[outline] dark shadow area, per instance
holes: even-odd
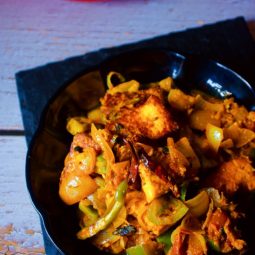
[[[247,24],[250,32],[254,40],[255,40],[255,20],[249,20],[251,21],[247,21]]]

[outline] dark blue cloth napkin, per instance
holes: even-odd
[[[93,66],[103,61],[108,58],[130,50],[145,48],[160,47],[181,53],[185,55],[192,54],[198,55],[215,60],[233,69],[245,78],[250,84],[255,86],[255,44],[249,32],[246,22],[241,16],[232,20],[228,20],[205,26],[180,32],[171,33],[131,44],[110,48],[103,49],[83,55],[69,58],[62,61],[49,64],[29,70],[21,71],[16,74],[16,80],[21,109],[27,142],[29,144],[34,133],[38,126],[41,114],[48,101],[60,87],[66,84],[69,80]],[[52,244],[45,231],[42,225],[46,253],[50,255],[55,255],[60,254]]]

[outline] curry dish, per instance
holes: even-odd
[[[76,204],[80,222],[80,230],[76,237],[83,240],[89,238],[94,245],[102,250],[117,254],[138,255],[164,254],[169,255],[197,255],[210,254],[215,251],[220,253],[241,254],[247,250],[248,246],[238,222],[246,218],[246,213],[239,204],[238,194],[251,194],[255,189],[255,173],[252,165],[255,154],[255,113],[236,103],[234,98],[217,99],[198,91],[185,92],[176,86],[172,78],[168,77],[158,82],[142,84],[134,80],[126,81],[120,73],[110,72],[107,78],[107,90],[98,108],[92,110],[85,116],[71,117],[67,122],[67,129],[74,137],[64,163],[64,168],[60,178],[59,193],[62,200],[68,205]]]

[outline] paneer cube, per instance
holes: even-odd
[[[139,166],[139,173],[141,178],[142,188],[142,189],[145,194],[146,199],[148,203],[149,203],[156,198],[166,193],[171,190],[172,186],[171,183],[162,179],[142,163]]]
[[[147,100],[143,103],[134,108],[124,109],[121,112],[120,110],[119,117],[115,120],[131,131],[151,139],[157,139],[162,137],[172,131],[177,129],[177,124],[173,120],[171,116],[169,111],[165,107],[162,101],[157,97],[153,95],[150,95]]]

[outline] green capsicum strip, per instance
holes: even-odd
[[[208,239],[207,241],[209,245],[210,248],[215,251],[219,253],[221,250],[219,245],[217,244],[212,240],[210,240]]]
[[[171,229],[167,231],[156,238],[157,242],[160,243],[164,244],[164,251],[166,255],[172,246],[171,240],[171,236],[173,231],[173,229]]]
[[[181,190],[180,199],[183,201],[187,200],[186,199],[187,190],[188,186],[188,182],[186,181],[184,181],[181,186]]]
[[[96,222],[96,221],[98,218],[98,214],[96,210],[90,205],[87,206],[83,205],[82,200],[79,204],[79,208],[88,218],[91,222],[92,223]]]
[[[140,244],[142,245],[137,245],[129,248],[126,250],[126,254],[129,255],[151,255],[155,254],[155,250],[145,244]]]
[[[129,255],[148,255],[152,254],[149,250],[149,253],[145,248],[145,246],[141,244],[142,245],[137,245],[129,248],[126,250],[126,254]]]
[[[84,240],[91,237],[95,235],[100,231],[106,228],[110,225],[117,216],[124,204],[124,200],[128,185],[126,179],[119,184],[115,193],[115,201],[112,207],[108,213],[93,224],[89,226],[83,228],[77,233],[77,237],[80,239]]]
[[[173,225],[182,218],[183,218],[189,209],[181,200],[171,197],[170,201],[164,198],[165,197],[161,197],[159,198],[154,199],[148,207],[147,214],[148,220],[155,225],[168,225],[169,227]]]

